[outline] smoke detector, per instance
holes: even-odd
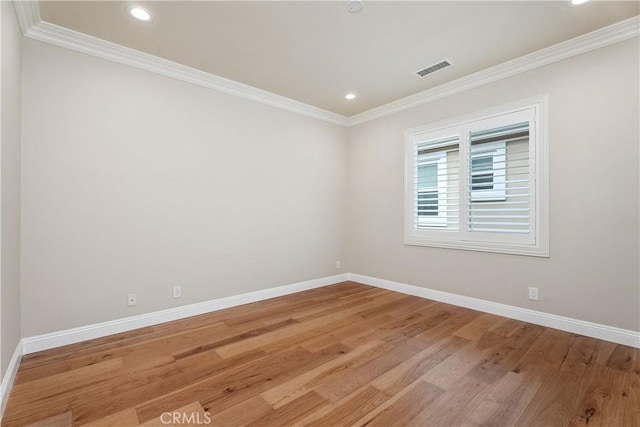
[[[357,13],[361,11],[363,9],[364,5],[363,0],[347,0],[347,10],[351,13]]]

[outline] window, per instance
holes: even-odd
[[[433,153],[426,152],[418,155],[418,178],[416,194],[417,206],[417,219],[420,224],[434,226],[446,226],[447,198],[446,178],[447,172],[447,164],[446,153],[439,152]]]
[[[505,149],[506,145],[504,141],[488,143],[484,145],[472,145],[472,149],[471,162],[471,187],[472,201],[505,200],[506,196],[505,173]]]
[[[546,148],[546,97],[538,97],[518,103],[473,115],[465,118],[407,130],[405,134],[406,144],[406,197],[405,244],[542,256],[548,256],[548,221]]]

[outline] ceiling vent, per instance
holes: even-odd
[[[435,72],[453,65],[453,64],[446,60],[444,60],[439,63],[433,65],[416,72],[416,74],[421,77],[424,77]]]

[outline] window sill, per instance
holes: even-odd
[[[541,257],[549,258],[549,249],[541,247],[529,245],[507,244],[502,243],[498,244],[494,244],[483,242],[465,242],[443,241],[427,240],[420,238],[410,237],[404,239],[404,244],[410,246],[418,246],[440,248],[484,252],[515,255]]]

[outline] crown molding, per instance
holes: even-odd
[[[14,0],[14,4],[23,36],[137,68],[221,92],[237,96],[285,110],[346,127],[350,127],[444,98],[471,89],[538,68],[594,50],[636,37],[640,36],[640,16],[631,18],[506,62],[349,117],[199,70],[110,42],[53,24],[41,20],[37,1],[29,0]]]
[[[30,38],[133,67],[214,90],[254,101],[281,109],[346,127],[347,120],[345,116],[257,88],[228,79],[133,49],[129,48],[41,20],[37,3],[33,1],[14,1],[19,22],[24,36]]]
[[[13,4],[15,9],[19,25],[23,34],[26,35],[27,31],[35,25],[42,22],[39,9],[38,1],[30,0],[14,0]]]
[[[347,126],[353,126],[421,105],[468,90],[541,67],[626,40],[640,36],[640,16],[631,18],[540,50],[483,70],[415,94],[349,117]]]

